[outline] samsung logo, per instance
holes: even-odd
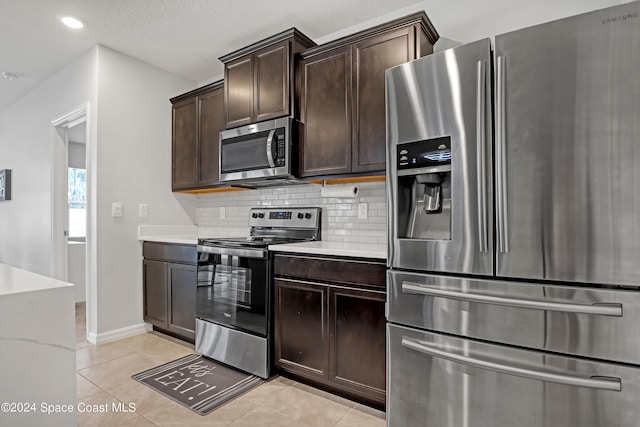
[[[635,12],[633,13],[629,13],[625,15],[617,16],[609,18],[604,19],[602,20],[602,24],[609,24],[627,20],[629,19],[633,19],[638,18],[638,14],[639,13]]]

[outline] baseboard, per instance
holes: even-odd
[[[87,340],[95,345],[103,344],[121,339],[148,332],[152,330],[152,325],[145,323],[140,323],[140,324],[127,327],[98,334],[92,333],[87,333]]]

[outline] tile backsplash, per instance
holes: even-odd
[[[385,244],[387,240],[386,219],[385,182],[367,182],[357,184],[358,192],[356,197],[321,197],[321,185],[312,184],[292,185],[259,189],[197,195],[196,221],[198,226],[198,235],[202,237],[235,237],[248,235],[249,208],[256,207],[312,206],[322,208],[322,240],[344,242]],[[367,204],[367,219],[359,218],[359,204]]]

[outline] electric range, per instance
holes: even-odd
[[[314,207],[298,208],[251,208],[249,218],[250,231],[248,237],[198,239],[198,278],[196,292],[196,350],[206,356],[263,378],[269,378],[273,364],[272,338],[273,334],[271,258],[268,245],[320,240],[321,208]]]

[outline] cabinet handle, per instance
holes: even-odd
[[[403,346],[425,354],[482,369],[515,376],[547,382],[551,382],[565,385],[613,391],[621,391],[621,379],[613,377],[582,377],[555,373],[547,371],[523,368],[511,366],[504,362],[498,363],[475,358],[474,357],[457,354],[451,352],[430,347],[419,341],[403,337],[401,342]]]
[[[554,311],[594,315],[600,315],[622,317],[622,304],[612,303],[576,304],[533,300],[525,300],[512,298],[498,297],[490,295],[474,294],[457,291],[445,290],[428,287],[417,283],[402,282],[402,291],[406,293],[448,298],[462,300],[470,302],[490,304],[550,311]]]

